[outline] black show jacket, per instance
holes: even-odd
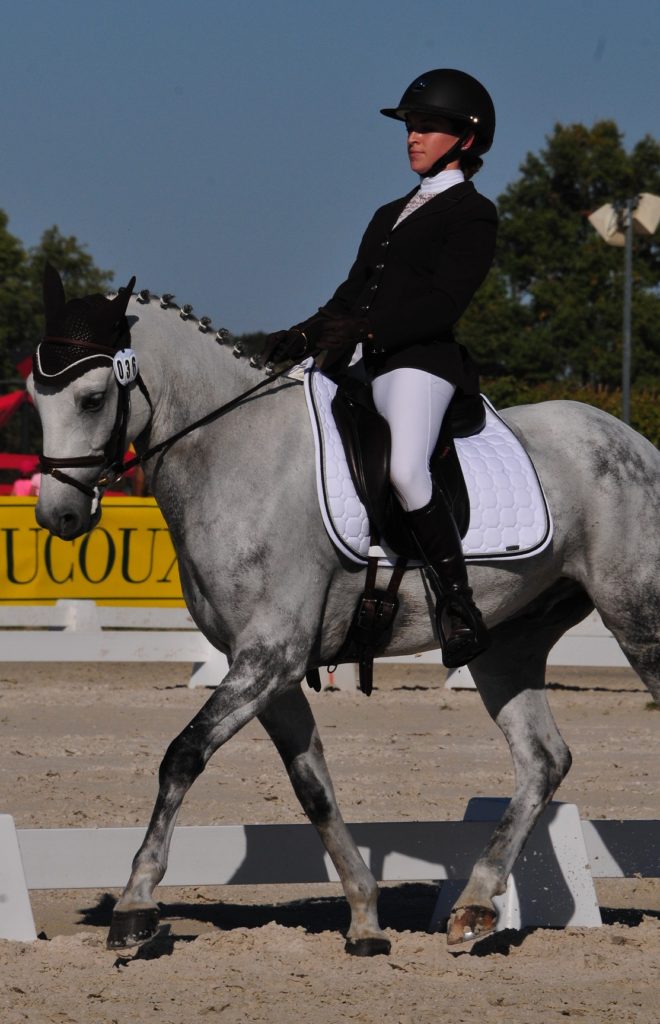
[[[455,341],[453,328],[485,278],[493,260],[497,227],[497,213],[493,204],[477,192],[471,181],[457,184],[432,198],[392,229],[400,213],[415,191],[378,209],[368,226],[347,279],[341,284],[325,307],[332,312],[367,317],[374,340],[363,344],[365,366],[373,377],[400,367],[419,368],[443,377],[470,395],[478,391],[478,373],[466,350]]]

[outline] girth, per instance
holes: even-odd
[[[359,671],[359,683],[361,691],[369,697],[373,688],[373,659],[379,654],[384,652],[391,639],[395,617],[399,606],[398,591],[407,563],[406,558],[397,561],[386,589],[375,587],[378,565],[378,556],[369,556],[365,588],[358,602],[345,640],[336,658],[336,664],[357,663]],[[318,692],[322,688],[318,669],[309,670],[306,677],[309,686]]]

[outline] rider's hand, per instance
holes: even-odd
[[[273,366],[279,363],[290,362],[295,363],[300,361],[308,355],[316,354],[319,349],[318,341],[322,325],[326,321],[322,309],[310,318],[295,325],[286,330],[275,332],[267,336],[263,352],[260,358],[260,366]]]
[[[260,361],[261,366],[270,366],[286,362],[298,362],[307,356],[327,353],[325,359],[319,361],[325,367],[333,364],[350,349],[354,348],[358,342],[373,338],[368,321],[364,318],[336,315],[321,307],[317,314],[285,331],[279,331],[268,335]]]
[[[266,339],[265,345],[259,361],[262,366],[273,365],[286,362],[299,362],[308,352],[308,339],[304,332],[295,327],[287,331],[283,330],[269,334]]]
[[[364,318],[353,317],[331,316],[326,315],[323,320],[318,339],[318,347],[322,350],[327,350],[333,352],[342,352],[371,337],[369,322]]]

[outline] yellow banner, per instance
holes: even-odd
[[[167,527],[154,498],[104,498],[101,522],[92,532],[72,541],[62,541],[38,526],[34,512],[37,498],[8,497],[2,496],[0,500],[0,604],[48,603],[61,599],[91,599],[105,605],[143,605],[182,606],[183,602],[175,552]]]

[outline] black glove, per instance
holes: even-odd
[[[370,337],[370,330],[368,321],[364,318],[326,314],[323,318],[317,344],[319,349],[333,352],[341,352]]]
[[[265,345],[259,361],[261,366],[274,365],[290,361],[295,363],[301,360],[307,353],[308,342],[306,336],[295,326],[287,331],[283,330],[269,334],[266,339]]]
[[[263,352],[260,358],[260,365],[264,366],[287,362],[298,362],[307,356],[327,352],[328,356],[324,362],[324,366],[334,364],[348,349],[352,348],[359,342],[372,337],[368,321],[364,318],[336,315],[321,307],[318,313],[286,331],[278,331],[267,336]]]

